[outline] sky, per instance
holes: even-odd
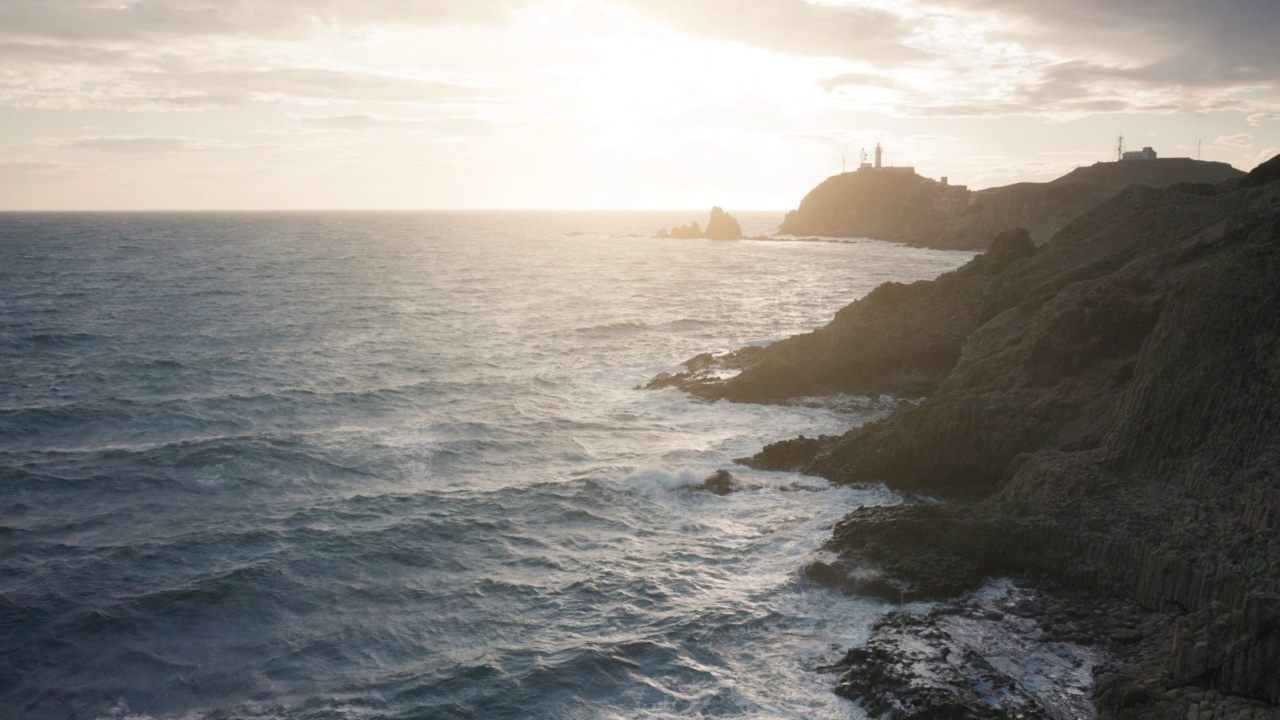
[[[1275,0],[252,0],[0,0],[0,210],[253,209],[707,209],[790,209],[815,185],[882,143],[886,164],[915,166],[920,174],[978,188],[1051,179],[1079,166],[1114,159],[1119,136],[1128,148],[1226,162],[1246,171],[1280,151],[1280,3]]]

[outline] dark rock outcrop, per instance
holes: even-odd
[[[989,254],[932,282],[884,286],[840,312],[826,328],[754,351],[736,376],[680,385],[701,396],[776,402],[826,391],[928,395],[922,402],[902,404],[891,416],[839,436],[788,441],[766,448],[749,462],[757,467],[798,469],[848,483],[876,483],[949,500],[945,504],[856,511],[837,526],[830,547],[840,559],[806,574],[839,587],[851,571],[873,572],[879,583],[922,596],[954,594],[996,573],[1046,579],[1100,595],[1126,598],[1160,615],[1125,666],[1104,679],[1096,699],[1103,718],[1209,717],[1277,717],[1280,700],[1280,281],[1280,183],[1269,179],[1275,164],[1267,162],[1230,192],[1199,193],[1131,187],[1077,218],[1037,251],[1024,235],[1002,237]]]
[[[866,646],[850,650],[839,662],[822,669],[840,674],[834,691],[860,703],[873,718],[900,720],[930,720],[938,717],[971,720],[1084,720],[1097,717],[1088,695],[1093,671],[1104,664],[1110,654],[1095,647],[1089,632],[1093,627],[1068,616],[1056,599],[1023,587],[1013,586],[939,605],[926,612],[894,611],[877,623]]]
[[[888,283],[840,311],[829,325],[817,331],[783,340],[764,349],[749,348],[717,358],[702,355],[685,372],[655,378],[651,386],[677,386],[700,397],[745,402],[779,402],[800,396],[841,393],[856,395],[885,393],[907,398],[931,394],[956,364],[968,334],[1014,299],[1001,273],[1036,251],[1024,232],[1014,230],[996,239],[993,252],[935,280],[910,284]],[[723,380],[725,372],[738,369],[741,373]]]
[[[708,492],[718,495],[727,495],[745,487],[728,470],[720,469],[708,476],[701,484],[686,486],[688,489]]]
[[[717,206],[712,208],[710,218],[705,231],[702,230],[697,222],[693,222],[688,225],[659,230],[654,237],[659,238],[694,239],[745,239],[740,226],[737,220]]]

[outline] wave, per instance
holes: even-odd
[[[57,333],[48,332],[44,333],[36,333],[18,337],[19,341],[34,345],[53,346],[73,345],[106,339],[106,336],[85,332],[71,332]]]
[[[637,321],[622,321],[597,325],[578,327],[575,332],[579,334],[591,337],[605,337],[622,336],[648,332],[654,329],[646,323]]]

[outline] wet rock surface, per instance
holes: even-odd
[[[1094,670],[1106,664],[1110,653],[1081,627],[1087,624],[1067,618],[1049,597],[1028,588],[999,581],[974,594],[921,611],[902,610],[889,613],[874,628],[867,646],[850,650],[841,660],[824,669],[839,674],[835,692],[859,703],[871,717],[892,720],[951,718],[958,720],[1005,720],[1022,719],[1083,720],[1097,717],[1091,698]]]
[[[736,491],[753,487],[744,483],[726,470],[720,469],[708,476],[701,484],[686,486],[689,490],[709,492],[721,496],[730,494]]]

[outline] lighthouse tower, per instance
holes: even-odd
[[[881,144],[877,143],[875,150],[875,168],[882,168],[882,151]]]

